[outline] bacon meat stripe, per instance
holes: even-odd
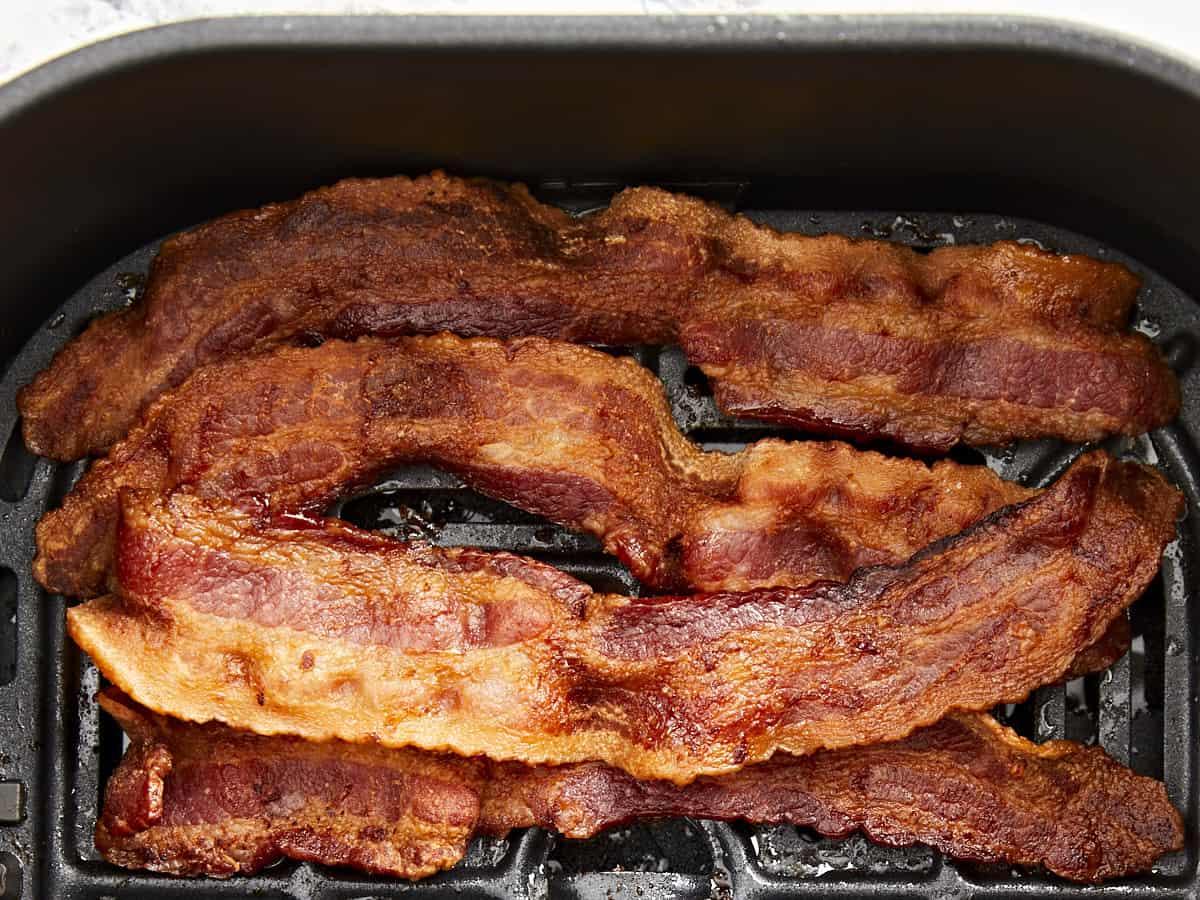
[[[182,495],[131,502],[125,507],[116,576],[119,593],[69,610],[69,632],[111,681],[150,708],[193,721],[217,720],[265,734],[288,733],[315,740],[338,738],[543,764],[599,760],[640,777],[684,783],[767,759],[776,751],[798,754],[897,739],[957,709],[978,710],[1023,699],[1033,688],[1062,676],[1080,650],[1096,642],[1154,575],[1182,504],[1179,493],[1152,470],[1095,453],[1082,457],[1052,488],[895,567],[863,570],[844,585],[644,599],[598,595],[557,570],[508,555],[408,545],[331,521],[263,518]]]
[[[1162,784],[1121,767],[1099,749],[1060,740],[1035,746],[983,715],[955,714],[894,743],[794,757],[782,755],[719,778],[702,778],[682,787],[663,781],[640,781],[596,762],[548,768],[338,742],[315,743],[284,736],[265,737],[215,724],[188,724],[151,713],[110,687],[99,701],[129,735],[132,744],[108,784],[95,842],[106,859],[118,865],[180,875],[252,873],[281,856],[411,878],[422,878],[459,861],[470,836],[538,825],[578,839],[635,819],[680,815],[806,826],[835,838],[861,829],[878,842],[893,845],[927,843],[956,858],[1040,867],[1072,880],[1094,882],[1144,871],[1162,854],[1183,847],[1183,825]]]
[[[384,750],[371,744],[317,743],[283,737],[262,737],[215,724],[191,725],[151,713],[110,687],[99,695],[100,706],[117,720],[132,742],[107,784],[102,813],[97,823],[96,846],[115,865],[180,875],[253,873],[283,855],[411,878],[425,877],[457,863],[480,823],[482,786],[489,766],[485,761],[399,749]]]
[[[822,578],[842,581],[862,565],[897,564],[933,541],[956,533],[999,507],[1027,498],[1033,492],[999,478],[984,467],[893,459],[838,443],[760,442],[736,454],[704,453],[682,435],[672,419],[660,382],[635,362],[571,344],[538,338],[503,341],[445,336],[329,343],[317,348],[284,348],[207,367],[156,403],[130,435],[94,464],[61,506],[39,522],[34,574],[50,591],[92,597],[106,586],[120,490],[134,488],[162,493],[182,487],[207,497],[264,497],[275,512],[321,512],[333,499],[403,463],[431,462],[457,473],[471,486],[564,525],[593,533],[645,583],[664,589],[738,590],[762,586],[801,586]]]
[[[1153,344],[1126,328],[1139,280],[1119,264],[1053,254],[1017,243],[941,248],[925,256],[893,243],[782,234],[692,198],[649,188],[626,189],[602,213],[578,219],[535,201],[524,187],[433,174],[427,177],[345,181],[288,203],[235,213],[168,240],[155,261],[142,303],[98,319],[19,395],[26,441],[35,452],[63,460],[99,453],[120,439],[150,402],[203,365],[282,341],[449,331],[469,336],[539,336],[611,344],[678,342],[714,382],[717,401],[732,414],[757,416],[827,433],[885,439],[929,450],[1037,436],[1090,440],[1114,433],[1139,433],[1171,420],[1178,409],[1178,385]]]
[[[433,461],[451,469],[478,488],[567,526],[592,532],[644,582],[660,588],[732,591],[771,586],[800,587],[818,580],[843,581],[862,566],[900,563],[935,540],[955,534],[1000,507],[1031,497],[1033,491],[1000,479],[985,467],[894,459],[839,443],[760,442],[735,455],[701,452],[677,431],[658,380],[633,362],[578,346],[535,338],[505,342],[444,336],[390,341],[330,342],[319,348],[280,348],[260,356],[213,365],[161,399],[135,431],[89,471],[63,505],[40,522],[34,573],[47,588],[68,595],[98,595],[108,581],[119,494],[130,487],[163,493],[181,487],[209,497],[265,497],[275,512],[317,512],[335,497],[402,462]],[[1099,647],[1076,663],[1077,672],[1105,668],[1128,648],[1127,623],[1119,619]]]

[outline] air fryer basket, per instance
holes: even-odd
[[[947,860],[927,848],[880,849],[858,836],[834,842],[799,829],[674,820],[616,829],[589,841],[560,841],[538,830],[475,842],[467,859],[449,873],[415,884],[287,861],[250,878],[188,881],[119,870],[100,861],[91,840],[103,783],[122,752],[121,733],[92,702],[100,676],[63,634],[64,599],[43,593],[30,578],[34,521],[58,502],[84,467],[34,459],[21,444],[13,394],[94,314],[133,300],[162,235],[223,211],[289,195],[343,175],[425,170],[435,165],[526,179],[542,199],[579,213],[597,208],[622,184],[652,182],[700,194],[781,229],[892,238],[920,248],[1009,238],[1120,260],[1144,277],[1135,326],[1161,344],[1184,387],[1181,419],[1146,437],[1110,441],[1109,450],[1160,466],[1187,494],[1190,510],[1151,590],[1132,608],[1134,650],[1108,673],[1048,689],[997,714],[1029,737],[1095,741],[1137,771],[1163,779],[1187,821],[1187,846],[1145,876],[1101,888],[1104,896],[1197,897],[1197,837],[1197,576],[1200,398],[1200,220],[1200,179],[1188,182],[1200,126],[1200,76],[1138,47],[1045,26],[965,20],[422,20],[354,19],[221,21],[170,27],[100,45],[53,64],[0,91],[7,215],[0,218],[4,314],[0,345],[7,366],[0,397],[0,632],[0,897],[189,897],[540,896],[571,897],[1080,896],[1098,893],[1048,876]],[[639,585],[594,542],[474,493],[435,469],[403,470],[333,510],[353,522],[396,534],[529,553],[608,590],[634,592]],[[710,448],[729,449],[778,431],[720,416],[700,375],[672,348],[625,348],[664,379],[679,427]],[[1032,485],[1051,481],[1082,448],[1046,441],[959,455]]]

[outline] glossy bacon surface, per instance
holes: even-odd
[[[425,178],[345,181],[287,203],[232,214],[166,241],[153,267],[142,303],[93,322],[19,397],[27,444],[36,452],[64,460],[94,454],[117,442],[151,401],[202,365],[283,341],[443,331],[498,337],[535,335],[609,344],[678,342],[715,383],[717,400],[731,413],[764,417],[827,433],[886,439],[926,449],[1044,435],[1084,441],[1113,433],[1139,433],[1173,418],[1179,402],[1176,381],[1149,340],[1125,330],[1139,281],[1121,265],[1014,244],[942,248],[924,256],[897,244],[779,233],[692,198],[649,188],[626,189],[603,212],[580,219],[536,202],[523,187],[435,174]]]
[[[116,579],[120,593],[69,611],[70,633],[110,679],[148,707],[195,721],[215,720],[267,734],[282,732],[319,740],[337,737],[539,763],[601,760],[638,776],[686,783],[699,775],[724,773],[783,751],[798,754],[896,739],[957,709],[980,710],[1023,699],[1033,688],[1062,676],[1080,650],[1094,643],[1153,576],[1182,504],[1179,494],[1154,471],[1095,453],[1081,458],[1050,490],[920,554],[904,566],[861,571],[846,585],[645,599],[596,595],[555,569],[515,557],[407,545],[331,522],[263,520],[181,495],[126,505]]]
[[[457,862],[471,833],[502,834],[513,828],[539,826],[580,838],[634,819],[679,815],[802,825],[836,837],[861,828],[876,841],[896,845],[925,842],[956,858],[1044,867],[1067,878],[1093,882],[1145,870],[1160,854],[1182,847],[1182,824],[1162,785],[1119,766],[1098,749],[1060,741],[1035,746],[984,716],[953,715],[898,742],[797,757],[780,756],[720,778],[702,778],[682,787],[661,781],[637,781],[621,771],[593,763],[555,767],[519,765],[338,742],[312,743],[288,737],[265,737],[215,724],[190,724],[155,715],[109,688],[99,701],[131,737],[132,744],[108,785],[96,843],[109,862],[179,875],[252,873],[281,855],[416,879]]]
[[[933,541],[956,533],[998,508],[1033,493],[978,466],[893,459],[838,443],[762,441],[734,455],[702,452],[677,430],[658,379],[633,361],[563,342],[534,338],[506,342],[445,336],[329,343],[317,348],[284,348],[207,367],[156,403],[138,427],[91,468],[61,506],[39,522],[35,575],[50,591],[85,597],[103,592],[110,566],[119,492],[128,488],[161,492],[181,487],[207,497],[265,497],[275,512],[320,512],[332,499],[405,462],[433,462],[456,473],[470,485],[565,526],[592,532],[644,582],[663,589],[739,590],[764,586],[801,586],[820,579],[844,581],[859,566],[898,563]]]

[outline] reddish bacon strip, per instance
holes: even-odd
[[[457,862],[472,831],[497,834],[536,825],[581,838],[634,819],[677,815],[803,825],[835,837],[860,829],[886,844],[928,843],[957,858],[1037,866],[1078,881],[1098,881],[1143,871],[1161,854],[1182,847],[1182,824],[1162,785],[1117,765],[1100,750],[1060,741],[1035,746],[983,716],[955,715],[897,742],[797,758],[782,756],[719,778],[702,778],[682,788],[663,781],[641,781],[601,764],[531,767],[338,742],[312,743],[287,737],[264,737],[214,724],[189,724],[155,715],[110,688],[99,699],[133,741],[109,783],[95,840],[105,858],[119,865],[178,874],[253,873],[280,855],[417,879]]]
[[[535,202],[523,187],[434,175],[425,178],[345,181],[290,202],[230,215],[167,241],[154,264],[142,304],[99,319],[19,396],[27,443],[38,453],[66,460],[103,450],[124,435],[147,405],[202,365],[295,338],[452,332],[499,337],[534,335],[612,344],[677,342],[715,380],[717,398],[730,412],[767,417],[825,432],[885,438],[929,449],[1043,435],[1083,441],[1114,433],[1138,433],[1170,420],[1178,409],[1178,385],[1149,341],[1124,330],[1139,282],[1122,266],[1006,242],[986,247],[945,247],[925,256],[894,244],[781,234],[691,198],[644,187],[623,191],[603,213],[579,219]]]
[[[367,744],[315,743],[285,738],[264,738],[215,725],[190,725],[152,714],[110,688],[98,700],[128,734],[132,743],[106,787],[103,812],[97,824],[96,845],[106,859],[118,865],[178,874],[226,875],[256,871],[283,855],[411,878],[424,877],[456,864],[479,825],[481,792],[487,767],[484,762],[407,750],[386,750]]]
[[[928,451],[945,451],[960,442],[978,445],[1025,437],[1052,436],[1084,442],[1117,432],[1134,434],[1168,422],[1178,411],[1178,386],[1154,349],[1142,337],[1068,330],[1064,340],[1051,327],[1039,333],[962,338],[954,325],[930,326],[926,312],[902,318],[890,313],[886,323],[799,324],[778,315],[746,321],[716,319],[687,325],[681,338],[689,357],[713,380],[716,403],[730,415],[760,419],[835,436],[876,437]],[[862,317],[875,323],[875,313]]]
[[[554,569],[513,557],[406,545],[333,522],[266,522],[183,495],[131,504],[124,519],[117,573],[120,593],[69,611],[70,633],[110,679],[148,707],[195,721],[219,720],[266,734],[285,732],[320,741],[334,737],[541,763],[601,760],[638,776],[684,782],[769,758],[776,750],[798,754],[896,739],[953,711],[1022,700],[1033,688],[1062,676],[1081,649],[1095,642],[1152,578],[1181,506],[1181,496],[1154,471],[1096,453],[1083,457],[1049,490],[920,555],[904,567],[863,570],[844,586],[646,599],[594,595]]]
[[[85,597],[103,592],[110,566],[119,492],[130,487],[163,493],[181,486],[207,497],[265,497],[276,512],[320,512],[335,497],[404,462],[433,462],[459,474],[472,486],[567,526],[595,533],[642,581],[658,587],[737,590],[763,586],[801,586],[822,578],[842,581],[863,565],[897,564],[933,541],[956,533],[999,507],[1027,498],[1033,492],[1002,480],[983,467],[891,459],[836,443],[760,442],[735,455],[701,452],[676,429],[659,381],[636,363],[582,347],[537,338],[506,342],[439,337],[328,343],[318,348],[287,348],[207,367],[153,406],[142,424],[87,473],[62,506],[39,522],[35,576],[51,591]]]

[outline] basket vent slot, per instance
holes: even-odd
[[[17,657],[17,616],[18,584],[16,576],[13,571],[7,568],[0,568],[0,686],[9,684],[15,678]]]
[[[15,502],[24,498],[28,490],[37,459],[25,446],[20,418],[14,426],[6,444],[3,454],[0,458],[0,499],[10,502]]]

